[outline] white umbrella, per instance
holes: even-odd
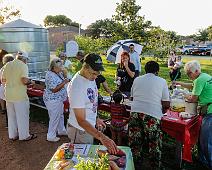
[[[132,39],[128,39],[124,40],[120,40],[113,45],[111,46],[107,52],[107,60],[112,62],[119,63],[121,62],[121,54],[124,50],[125,51],[129,52],[129,45],[132,44],[134,45],[134,48],[136,52],[140,55],[142,51],[143,46],[141,45],[136,41]]]

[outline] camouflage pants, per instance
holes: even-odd
[[[160,120],[157,119],[148,115],[141,113],[132,112],[131,114],[131,118],[129,124],[129,146],[131,147],[133,155],[134,160],[137,161],[141,160],[142,157],[145,152],[149,155],[149,159],[155,163],[159,163],[159,162],[161,158],[162,136],[162,132],[160,128]]]

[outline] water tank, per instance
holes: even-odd
[[[16,52],[21,50],[22,51],[28,52],[29,57],[30,59],[28,62],[30,76],[41,76],[45,75],[45,71],[47,70],[49,65],[50,55],[48,37],[48,30],[39,26],[30,23],[20,19],[13,21],[0,26],[0,49],[4,49],[10,53],[16,53]]]

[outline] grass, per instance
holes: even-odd
[[[102,56],[103,61],[105,69],[106,70],[102,73],[105,77],[110,88],[111,88],[114,92],[116,88],[116,84],[114,82],[116,71],[117,66],[116,65],[112,63],[108,63],[105,56]],[[174,158],[174,154],[175,140],[171,138],[167,135],[164,135],[163,143],[164,147],[163,149],[165,149],[163,152],[164,159],[173,162]],[[31,107],[31,110],[30,119],[34,121],[43,123],[47,125],[48,125],[48,114],[47,110],[40,109],[36,107]],[[202,58],[198,58],[200,62],[202,68],[202,72],[208,73],[208,74],[212,75],[212,61],[209,57],[209,59]],[[167,67],[167,65],[159,63],[160,65],[160,69],[159,76],[165,79],[166,79],[167,83],[170,84],[169,71]],[[142,65],[142,74],[144,74],[144,67],[147,62],[151,60],[155,60],[155,58],[147,57],[143,57],[145,58],[141,61]],[[197,164],[189,164],[187,165],[183,165],[184,169],[189,170],[191,169],[196,170],[200,168],[195,165]],[[191,82],[185,74],[182,68],[181,74],[182,72],[181,79],[179,80],[187,82]],[[183,58],[183,62],[184,64],[187,62],[196,58],[190,57],[186,57],[188,58]],[[108,119],[109,113],[105,112],[101,112],[101,116]],[[103,95],[108,95],[101,86],[100,90],[100,94]],[[171,165],[168,165],[167,170],[175,169],[173,168],[175,167],[168,168]],[[173,149],[173,151],[169,151]]]
[[[107,61],[105,56],[102,56],[103,61],[105,69],[106,70],[102,73],[105,77],[110,88],[111,88],[114,92],[116,88],[116,84],[114,83],[116,71],[117,66],[115,65],[117,64],[110,63]],[[212,75],[212,61],[209,57],[209,59],[202,58],[204,59],[202,59],[198,57],[198,60],[200,62],[202,70],[202,72],[208,73],[208,74]],[[167,83],[170,84],[169,71],[169,70],[167,67],[167,65],[159,63],[160,65],[160,69],[159,76],[165,79],[166,79]],[[141,61],[142,67],[142,74],[144,74],[145,73],[144,68],[145,64],[149,61],[151,60],[155,60],[156,62],[155,58],[149,57],[144,57],[144,60]],[[184,70],[182,68],[181,73],[182,73],[180,81],[189,82],[191,82],[185,74]],[[197,60],[195,57],[193,57],[187,58],[189,57],[185,58],[184,57],[183,62],[184,64],[189,61],[196,59]],[[100,94],[104,95],[108,95],[101,86],[100,90]]]

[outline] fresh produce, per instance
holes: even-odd
[[[111,170],[120,170],[120,169],[114,161],[109,161],[109,163]]]
[[[73,167],[77,170],[107,170],[109,169],[109,165],[108,154],[104,154],[106,155],[103,155],[99,158],[95,158],[91,161],[92,160],[86,160],[82,158],[81,159],[78,155],[78,159],[79,163]]]
[[[117,165],[120,167],[125,167],[126,163],[126,158],[127,157],[123,156],[117,160]]]
[[[119,156],[126,156],[125,152],[124,152],[120,149],[118,149],[118,152],[114,155]]]
[[[108,154],[107,150],[101,150],[97,149],[97,151],[96,151],[98,156],[101,157],[107,154]]]

